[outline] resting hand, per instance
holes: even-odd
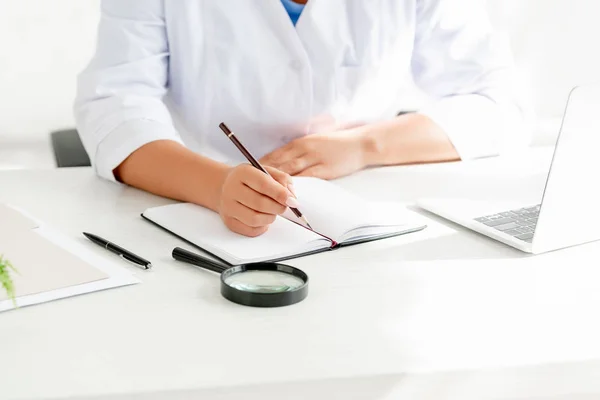
[[[261,163],[278,169],[290,175],[315,177],[323,179],[333,179],[347,175],[362,169],[366,166],[363,137],[354,130],[347,130],[330,133],[311,135],[297,139],[263,157]]]

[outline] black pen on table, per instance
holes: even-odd
[[[225,123],[220,123],[219,127],[225,134],[234,144],[251,164],[256,168],[260,170],[267,175],[271,176],[268,172],[252,155],[242,144],[237,138],[233,132],[229,129]],[[290,207],[291,211],[309,227],[312,231],[312,228],[309,223],[305,216],[301,213],[299,209]]]
[[[147,270],[148,269],[152,268],[152,264],[147,260],[111,242],[96,235],[84,232],[82,234],[94,243],[104,248],[109,251],[118,255],[122,258],[135,264]]]

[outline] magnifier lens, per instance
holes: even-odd
[[[305,282],[300,278],[290,274],[277,271],[270,271],[250,270],[231,275],[225,279],[225,283],[231,287],[242,291],[256,293],[276,293],[292,291],[302,286]]]

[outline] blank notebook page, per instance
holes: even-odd
[[[362,230],[361,234],[365,234],[370,230],[380,231],[380,227],[397,227],[405,225],[408,221],[406,220],[407,214],[403,207],[393,203],[384,203],[370,202],[332,183],[312,178],[294,178],[294,183],[300,204],[300,208],[308,219],[313,229],[337,240],[347,237],[345,234],[358,228],[370,227]],[[391,229],[383,229],[384,232]]]
[[[249,238],[233,232],[227,228],[217,213],[197,205],[186,203],[182,203],[164,207],[152,208],[145,211],[143,215],[168,230],[213,254],[235,264],[247,263],[273,259],[301,253],[327,247],[329,242],[318,235],[293,223],[282,218],[278,217],[265,234],[255,238]]]

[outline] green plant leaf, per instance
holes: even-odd
[[[0,283],[15,306],[16,308],[16,304],[15,291],[14,284],[11,275],[11,271],[17,273],[18,273],[17,269],[11,264],[11,262],[2,255],[0,255]]]

